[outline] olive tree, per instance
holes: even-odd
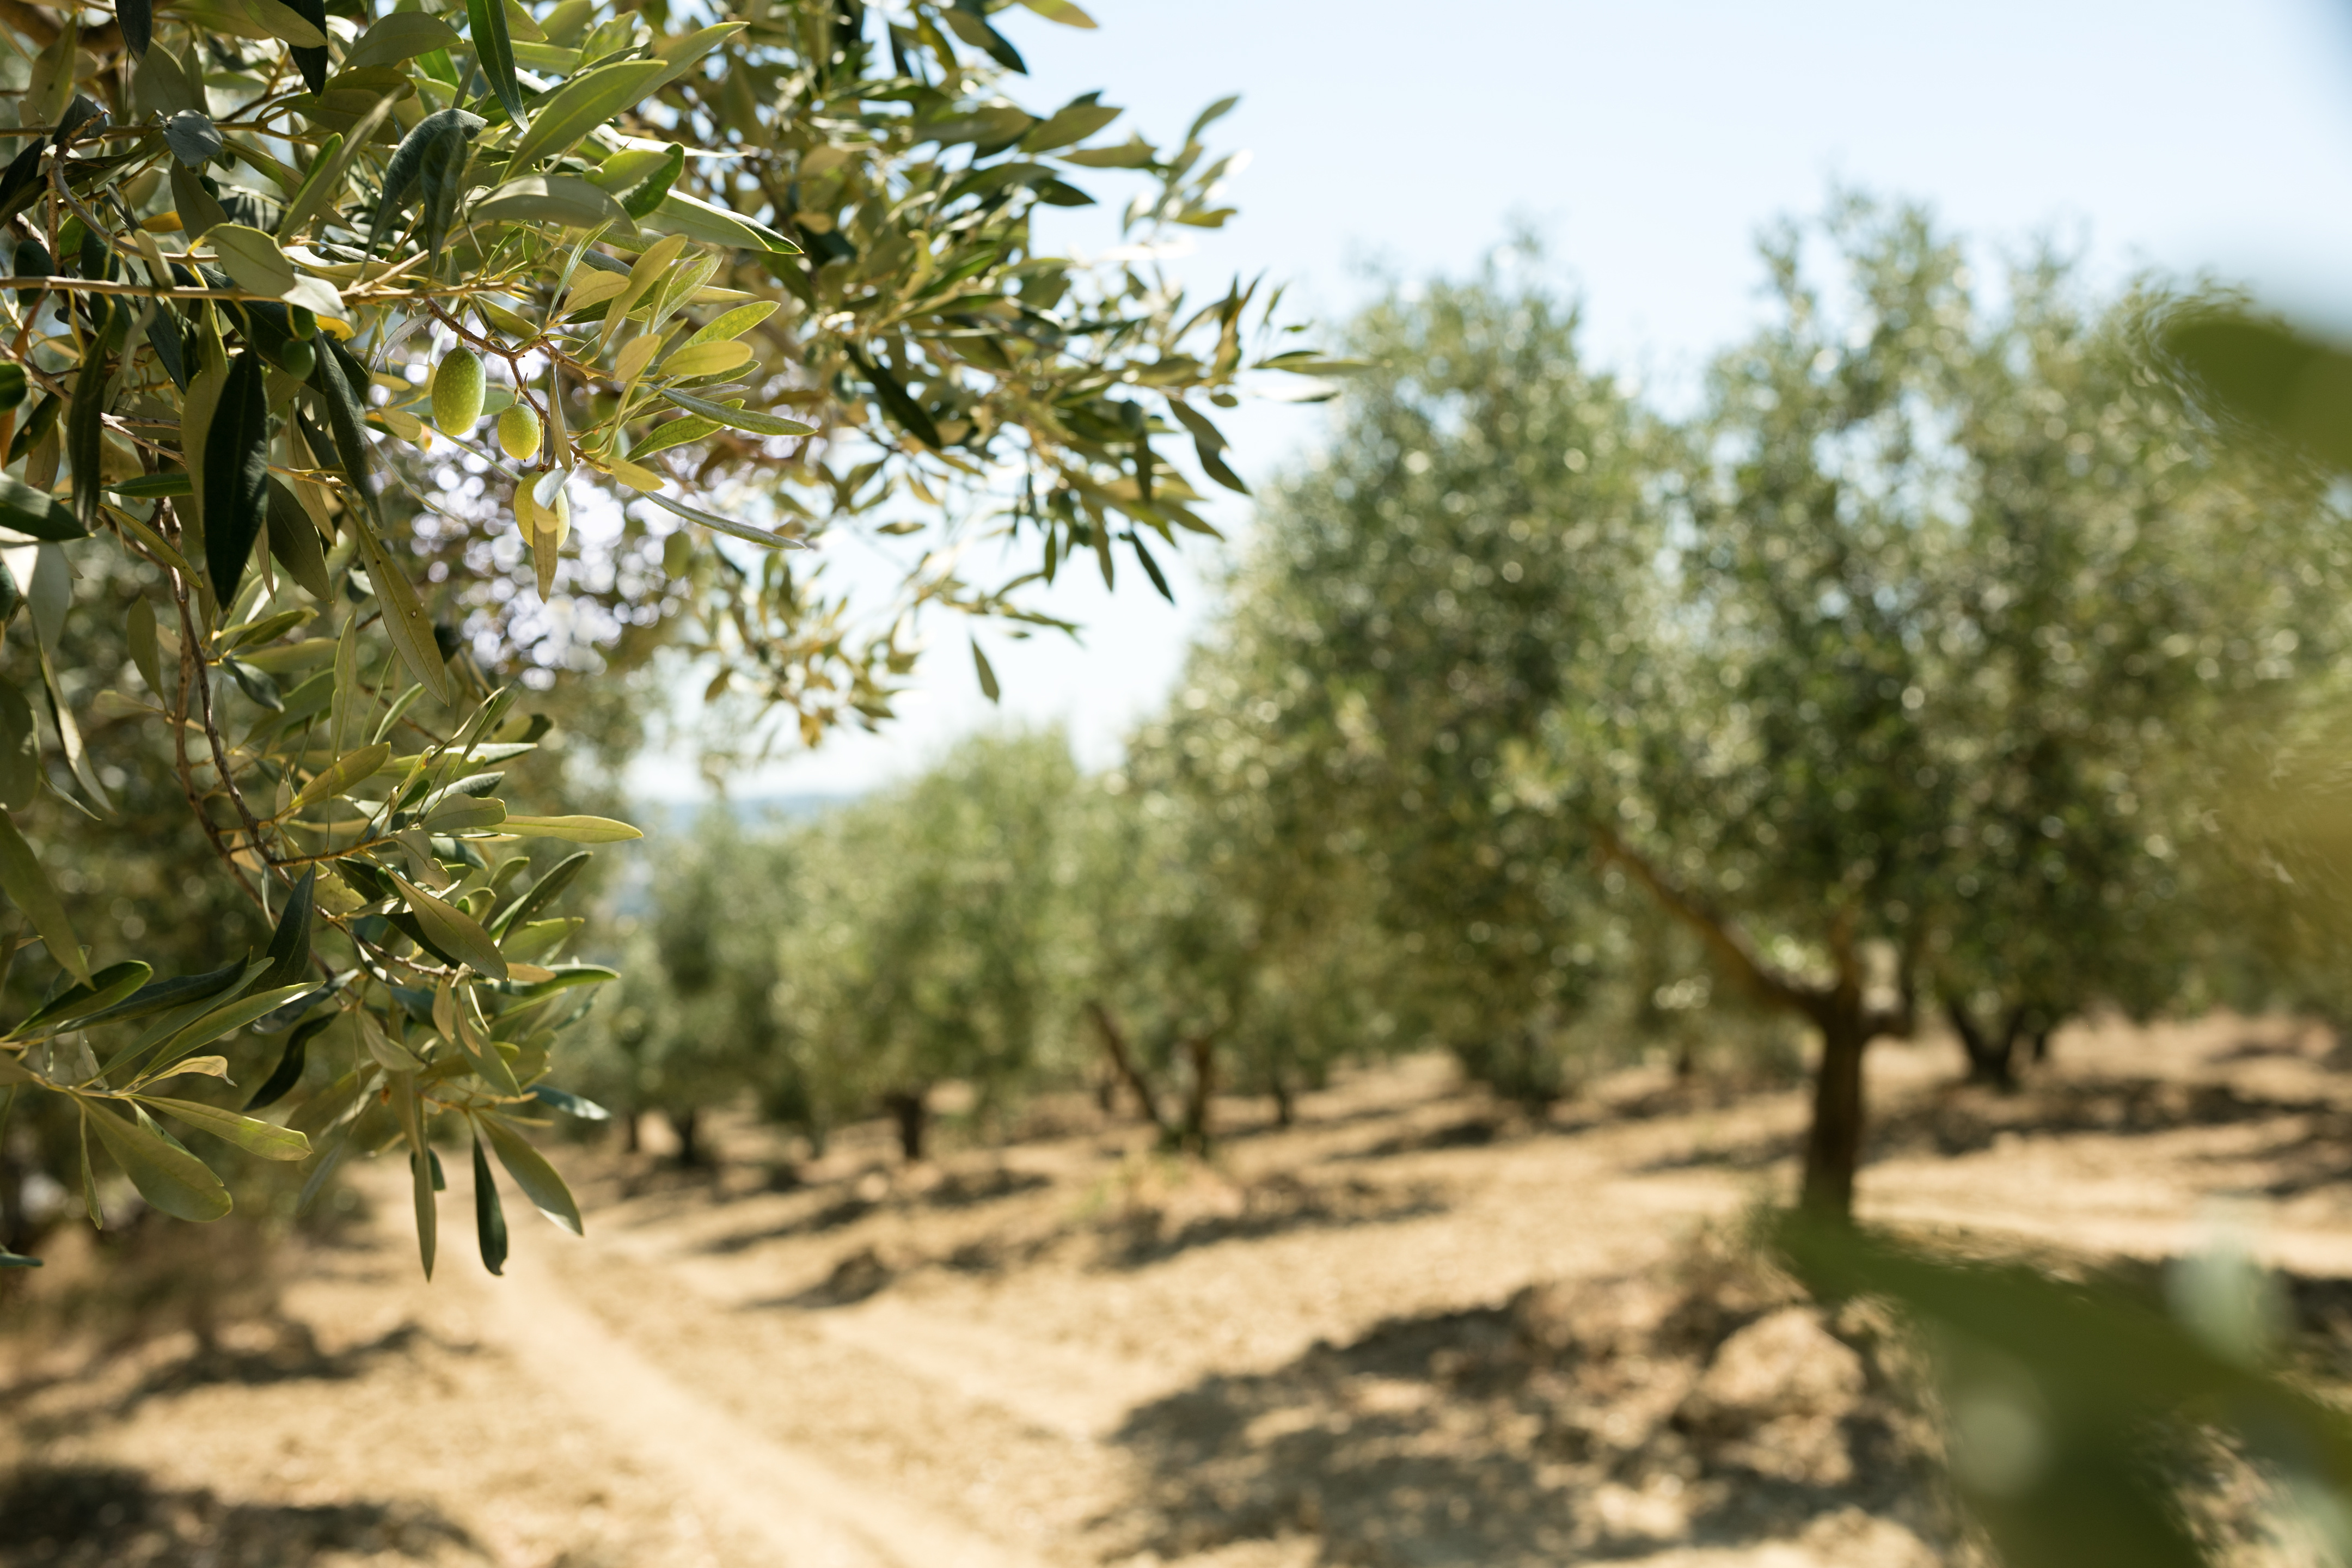
[[[550,1110],[593,1110],[550,1083],[558,1036],[609,970],[565,959],[575,929],[556,909],[583,858],[526,850],[636,837],[608,818],[509,810],[503,778],[549,736],[530,697],[557,676],[625,673],[665,646],[706,661],[735,735],[886,717],[929,608],[1032,618],[1019,590],[1083,554],[1104,574],[1202,525],[1171,446],[1223,476],[1222,437],[1193,398],[1229,401],[1244,369],[1316,370],[1305,350],[1250,360],[1252,289],[1198,304],[1137,262],[1088,270],[1035,248],[1037,208],[1082,202],[1097,172],[1139,182],[1129,229],[1224,221],[1201,121],[1179,145],[1093,142],[1119,114],[1095,96],[1032,114],[1003,93],[1023,65],[998,5],[791,0],[674,26],[667,9],[474,0],[460,12],[125,0],[103,23],[19,6],[5,17],[14,154],[0,170],[0,223],[14,277],[0,356],[0,608],[18,629],[0,655],[0,886],[28,926],[3,942],[43,994],[0,1038],[0,1093],[66,1108],[79,1130],[85,1205],[100,1220],[109,1163],[155,1209],[202,1221],[228,1212],[229,1191],[171,1126],[310,1168],[313,1193],[347,1151],[406,1148],[425,1266],[435,1257],[440,1138],[471,1134],[481,1256],[497,1270],[506,1236],[490,1156],[541,1212],[576,1230],[578,1209],[527,1132]],[[270,935],[252,956],[222,927],[207,971],[166,979],[92,917],[122,891],[59,874],[75,834],[128,830],[110,781],[159,771],[181,796],[220,880]],[[847,531],[920,542],[896,595],[863,605],[803,563]],[[123,627],[124,660],[76,666],[65,622],[89,614]],[[992,583],[969,576],[982,538],[1027,558]],[[164,893],[141,918],[161,929],[187,903]],[[257,1115],[303,1089],[288,1122]],[[1076,5],[1030,9],[1087,26]]]
[[[1174,763],[1261,842],[1281,845],[1297,879],[1323,879],[1370,904],[1384,934],[1382,1000],[1400,1038],[1442,1045],[1505,1091],[1540,1100],[1560,1089],[1562,1034],[1600,979],[1616,925],[1592,897],[1578,835],[1511,787],[1508,762],[1569,691],[1572,669],[1613,667],[1647,634],[1657,515],[1644,492],[1650,430],[1622,387],[1579,358],[1576,311],[1533,277],[1534,257],[1507,253],[1474,280],[1394,290],[1355,320],[1348,345],[1370,367],[1354,378],[1328,445],[1267,500],[1220,634],[1226,646],[1190,679],[1165,726]]]
[[[785,1068],[798,1077],[814,1125],[876,1108],[892,1117],[906,1160],[926,1157],[932,1089],[949,1079],[971,1085],[988,1110],[1034,1082],[1068,1031],[1059,931],[1068,873],[1063,826],[1077,781],[1066,740],[1058,731],[971,739],[912,783],[830,813],[788,839],[800,922],[781,928],[773,1008],[784,1032]]]
[[[2169,993],[2176,853],[2205,805],[2174,753],[2200,731],[2256,712],[2331,641],[2308,542],[2315,492],[2231,466],[2142,365],[2139,301],[2087,309],[2062,268],[2040,262],[2011,277],[2003,309],[1981,305],[1962,250],[1916,212],[1850,202],[1829,223],[1843,289],[1820,289],[1800,264],[1801,229],[1767,244],[1780,305],[1772,326],[1722,361],[1679,476],[1675,613],[1654,624],[1634,680],[1587,687],[1556,716],[1543,791],[1588,825],[1602,852],[1705,939],[1728,973],[1767,1004],[1807,1020],[1821,1038],[1802,1201],[1819,1213],[1847,1214],[1864,1133],[1862,1063],[1874,1037],[1909,1032],[1931,987],[2002,1073],[2019,1020],[2050,1020],[2099,999],[2147,1005]]]

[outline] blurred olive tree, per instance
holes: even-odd
[[[2196,760],[2217,732],[2286,716],[2295,675],[2327,663],[2343,646],[2342,552],[2314,541],[2326,501],[2318,488],[2208,441],[2142,356],[2152,300],[2087,303],[2064,266],[2044,256],[2012,272],[1998,307],[1984,306],[1959,247],[1916,212],[1854,200],[1838,207],[1822,232],[1836,258],[1837,289],[1822,290],[1800,264],[1806,233],[1792,226],[1766,246],[1780,304],[1775,324],[1718,363],[1706,409],[1655,482],[1674,520],[1662,568],[1674,608],[1636,628],[1637,669],[1593,671],[1556,710],[1520,787],[1589,827],[1602,853],[1705,938],[1727,974],[1766,1003],[1808,1020],[1822,1044],[1804,1164],[1804,1204],[1822,1213],[1848,1213],[1864,1138],[1862,1058],[1872,1038],[1913,1031],[1924,999],[1940,999],[1984,1077],[2006,1079],[2013,1042],[2097,1001],[2145,1010],[2175,995],[2195,913],[2181,898],[2179,858],[2206,831],[2213,785]]]

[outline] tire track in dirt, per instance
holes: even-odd
[[[478,1287],[482,1335],[645,1463],[675,1478],[682,1495],[769,1549],[767,1561],[784,1568],[1034,1568],[1034,1560],[899,1496],[872,1486],[765,1434],[682,1384],[578,1301],[545,1264],[519,1257],[502,1279]]]

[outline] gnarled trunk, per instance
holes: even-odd
[[[909,1163],[918,1163],[925,1157],[928,1128],[928,1104],[926,1091],[917,1089],[894,1091],[883,1097],[884,1107],[895,1121],[903,1159]]]
[[[1946,1012],[1962,1045],[1969,1065],[1968,1082],[1992,1086],[2005,1092],[2017,1088],[2014,1068],[2015,1047],[2020,1032],[2020,1015],[2013,1012],[1995,1034],[1980,1027],[1964,1005],[1956,1000],[1947,1002]]]
[[[1171,1133],[1150,1086],[1129,1049],[1125,1036],[1105,1005],[1099,1000],[1089,1000],[1085,1006],[1103,1042],[1106,1053],[1119,1081],[1125,1082],[1134,1096],[1142,1117],[1165,1138]]]
[[[689,1108],[665,1112],[677,1140],[677,1163],[682,1168],[699,1169],[707,1163],[707,1152],[699,1139],[699,1108]]]
[[[1871,1032],[1858,999],[1848,994],[1826,997],[1815,1018],[1822,1040],[1821,1058],[1815,1076],[1812,1115],[1806,1143],[1800,1205],[1815,1217],[1843,1223],[1850,1221],[1864,1125],[1863,1060]]]
[[[1211,1138],[1211,1103],[1215,1089],[1215,1061],[1213,1038],[1203,1035],[1182,1042],[1192,1070],[1183,1119],[1178,1139],[1179,1147],[1193,1153],[1206,1152]]]

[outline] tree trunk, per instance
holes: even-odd
[[[1967,1082],[1991,1086],[2005,1092],[2015,1090],[2014,1049],[2020,1030],[2018,1014],[2012,1013],[1997,1039],[1980,1027],[1961,1002],[1947,1001],[1947,1013],[1961,1042],[1969,1065]]]
[[[1269,1090],[1275,1103],[1276,1127],[1282,1129],[1288,1129],[1294,1126],[1296,1119],[1295,1097],[1287,1079],[1278,1067],[1269,1068]]]
[[[2054,1031],[2052,1027],[2037,1027],[2032,1033],[2031,1038],[2031,1059],[2038,1066],[2046,1064],[2049,1058],[2050,1037]]]
[[[22,1252],[33,1244],[25,1222],[22,1200],[22,1174],[16,1163],[4,1149],[0,1149],[0,1250]]]
[[[1812,1217],[1849,1224],[1864,1131],[1863,1060],[1869,1036],[1858,998],[1845,994],[1826,999],[1816,1019],[1823,1041],[1815,1079],[1812,1115],[1805,1150],[1801,1207]]]
[[[1202,1036],[1182,1042],[1192,1070],[1180,1137],[1180,1147],[1195,1153],[1205,1153],[1211,1140],[1211,1102],[1215,1088],[1214,1042],[1211,1037]]]
[[[698,1169],[706,1163],[706,1153],[699,1141],[699,1108],[689,1108],[682,1110],[673,1110],[665,1112],[677,1138],[677,1163],[681,1168]]]
[[[625,1152],[634,1155],[642,1152],[641,1128],[641,1110],[630,1110],[623,1113],[620,1120]]]
[[[1106,1007],[1098,1001],[1089,1000],[1085,1006],[1104,1043],[1106,1052],[1118,1078],[1127,1084],[1138,1101],[1139,1109],[1144,1119],[1165,1137],[1170,1131],[1149,1082],[1145,1079],[1128,1048],[1124,1036]]]
[[[928,1103],[925,1090],[897,1090],[884,1097],[884,1108],[895,1121],[903,1158],[909,1164],[924,1160],[928,1128]]]

